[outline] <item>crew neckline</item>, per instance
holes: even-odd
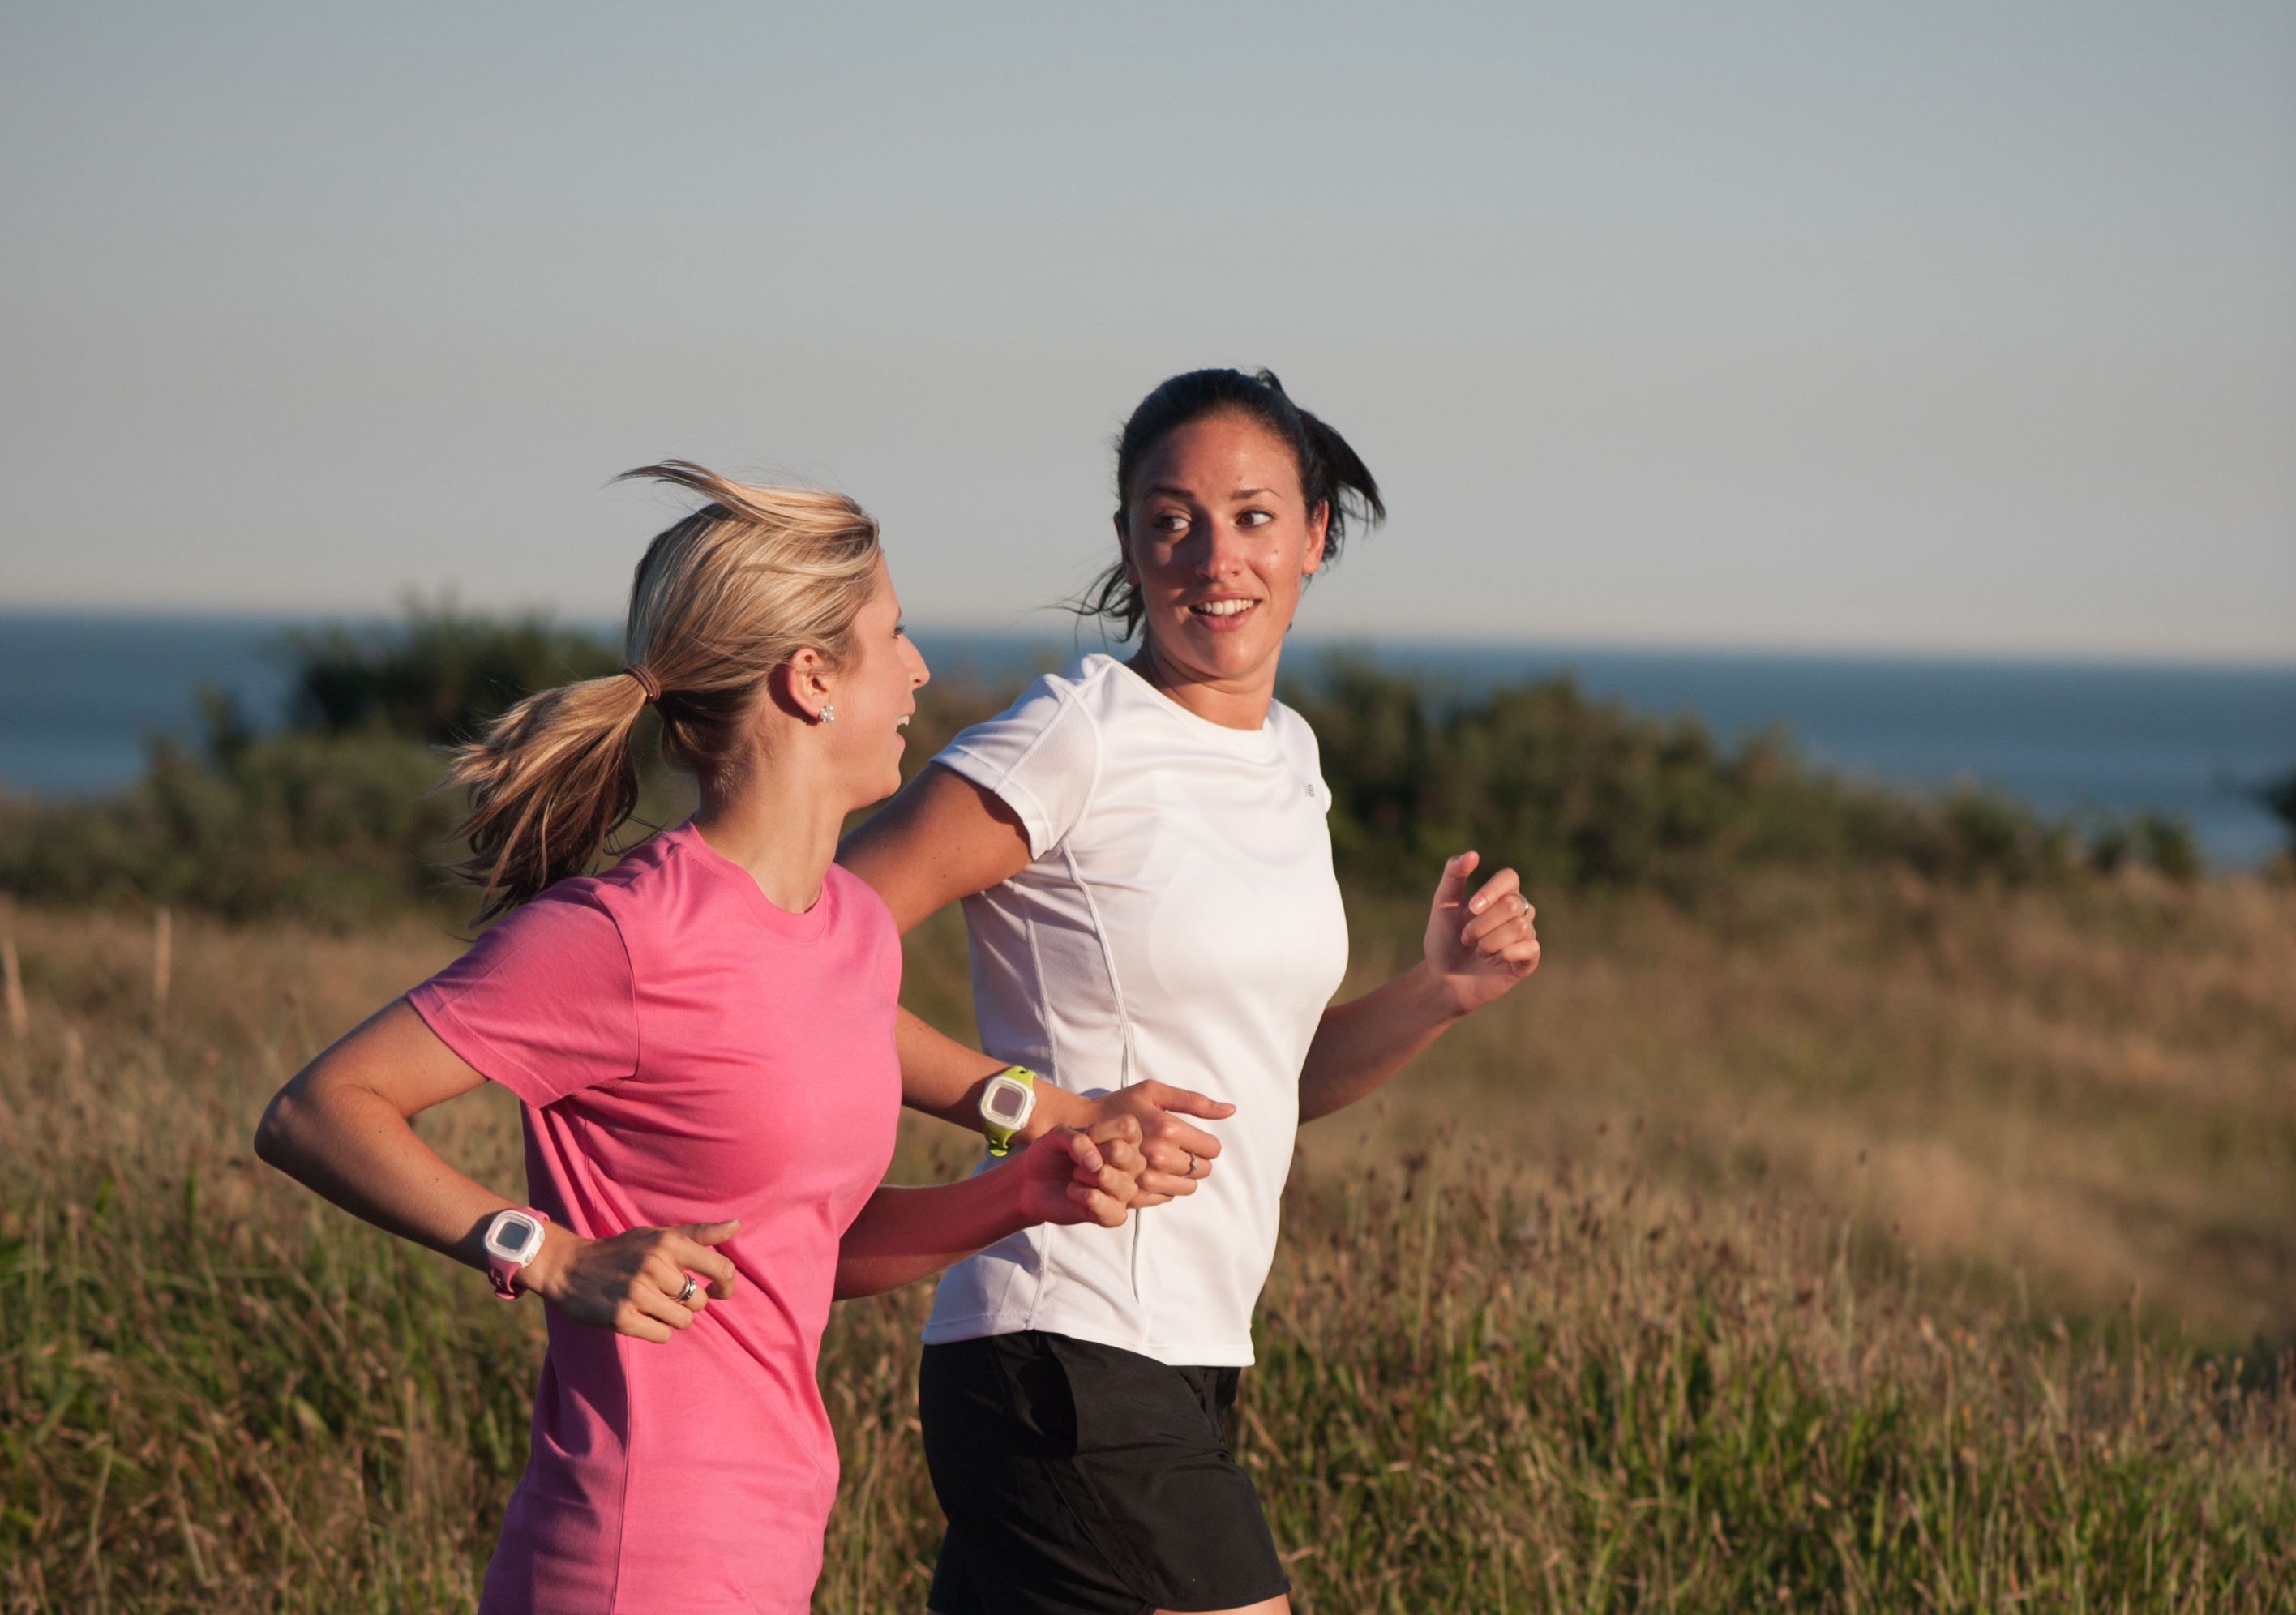
[[[673,846],[693,857],[718,879],[733,886],[738,897],[764,927],[775,933],[798,942],[816,939],[827,926],[834,898],[832,889],[837,866],[833,864],[824,873],[821,887],[814,903],[803,912],[786,911],[767,897],[750,872],[711,847],[691,818],[669,833]]]
[[[1254,730],[1243,730],[1222,725],[1193,712],[1121,661],[1103,652],[1093,652],[1081,659],[1077,668],[1080,674],[1095,660],[1103,661],[1129,682],[1136,693],[1152,698],[1160,709],[1168,711],[1208,737],[1237,750],[1256,755],[1268,755],[1281,750],[1274,716],[1279,704],[1272,696],[1261,725]]]

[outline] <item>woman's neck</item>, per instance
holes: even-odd
[[[710,848],[746,870],[769,902],[792,914],[807,912],[818,898],[827,867],[832,860],[846,814],[843,793],[794,758],[757,757],[743,780],[733,788],[704,788],[693,824]]]
[[[1242,674],[1224,677],[1190,668],[1159,652],[1153,635],[1144,629],[1142,647],[1124,664],[1145,682],[1192,714],[1223,727],[1255,733],[1264,726],[1274,696],[1280,649],[1263,664]]]

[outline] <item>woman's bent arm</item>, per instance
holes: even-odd
[[[1025,828],[1004,801],[940,765],[930,764],[906,783],[893,799],[841,841],[836,861],[872,887],[886,903],[903,935],[941,907],[1009,879],[1028,865],[1032,857]],[[905,1106],[979,1130],[978,1102],[988,1078],[1003,1068],[1001,1063],[947,1037],[905,1009],[898,1012],[897,1038]],[[1026,1136],[1034,1137],[1059,1122],[1040,1105]]]
[[[484,1271],[483,1234],[496,1214],[515,1204],[453,1168],[414,1132],[409,1119],[425,1109],[479,1087],[488,1079],[448,1048],[402,997],[324,1052],[283,1087],[268,1106],[254,1139],[258,1156],[357,1217]],[[709,1278],[709,1294],[721,1299],[732,1295],[735,1272],[729,1259],[708,1248],[733,1233],[733,1224],[700,1225],[683,1230],[636,1229],[609,1240],[591,1241],[553,1223],[545,1227],[544,1246],[517,1275],[518,1288],[532,1290],[579,1322],[660,1342],[691,1324],[694,1306],[675,1299],[686,1271]]]
[[[1012,878],[1033,861],[1027,832],[1003,799],[938,763],[920,771],[889,804],[843,840],[837,861],[879,892],[904,935],[939,908]],[[1060,1127],[1088,1127],[1117,1115],[1134,1115],[1142,1126],[1149,1171],[1137,1204],[1145,1208],[1194,1192],[1195,1182],[1221,1152],[1218,1138],[1180,1118],[1223,1119],[1234,1113],[1234,1105],[1166,1084],[1144,1080],[1098,1099],[1088,1099],[1046,1084],[1037,1089],[1037,1104],[1020,1136],[1031,1140]],[[896,1025],[905,1105],[978,1132],[982,1125],[977,1107],[988,1080],[1004,1063],[954,1040],[903,1009]]]
[[[1045,1223],[1121,1226],[1137,1193],[1136,1182],[1143,1164],[1138,1123],[1128,1115],[1102,1122],[1086,1133],[1066,1128],[1042,1135],[1006,1165],[953,1184],[920,1187],[882,1186],[875,1192],[841,1240],[834,1294],[840,1299],[882,1292],[931,1275],[1021,1229]]]
[[[453,1169],[412,1130],[408,1117],[482,1086],[487,1078],[451,1052],[402,997],[374,1015],[314,1060],[274,1097],[253,1141],[258,1155],[353,1215],[482,1271],[488,1263],[481,1241],[487,1222],[513,1203]]]
[[[1540,950],[1533,922],[1534,914],[1513,870],[1502,870],[1469,899],[1466,881],[1480,859],[1470,851],[1448,861],[1431,905],[1423,961],[1369,994],[1325,1011],[1302,1068],[1300,1093],[1302,1122],[1332,1113],[1374,1091],[1458,1019],[1500,996],[1537,969]]]

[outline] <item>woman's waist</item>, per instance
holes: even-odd
[[[1083,1320],[1091,1339],[1112,1330],[1132,1339],[1248,1340],[1251,1314],[1273,1258],[1279,1219],[1275,1198],[1211,1193],[1209,1180],[1194,1195],[1136,1213],[1114,1230],[1087,1225],[1039,1229],[1009,1237],[949,1269],[937,1290],[932,1316],[937,1326],[964,1319],[995,1319],[996,1324],[972,1332],[998,1332],[1018,1326],[1061,1327],[1047,1317]]]
[[[740,1416],[777,1420],[810,1409],[822,1418],[816,1371],[831,1306],[831,1279],[823,1277],[816,1293],[793,1292],[786,1283],[738,1266],[734,1295],[708,1300],[688,1325],[658,1344],[578,1324],[554,1309],[547,1313],[548,1359],[562,1400],[623,1423],[658,1415],[684,1417],[696,1406],[716,1408],[718,1398]]]

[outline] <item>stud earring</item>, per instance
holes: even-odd
[[[826,723],[834,723],[836,719],[836,715],[833,704],[825,704],[820,715],[820,721]]]

